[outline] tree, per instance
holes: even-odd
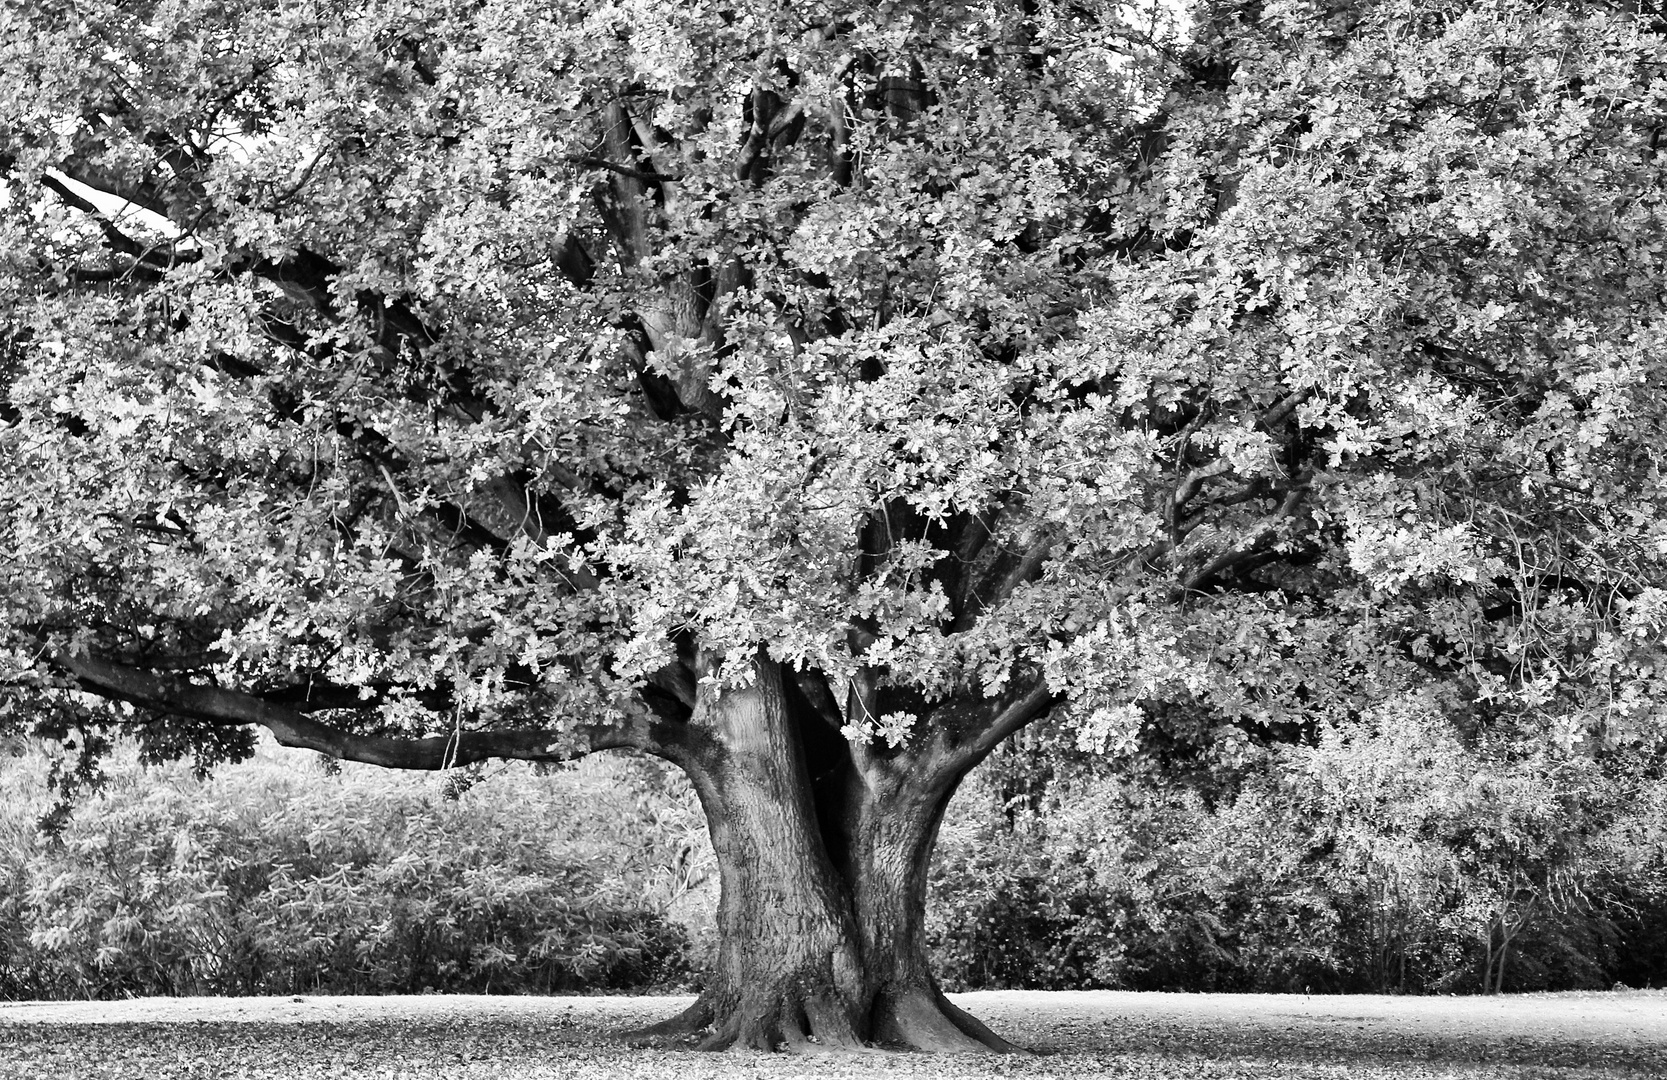
[[[927,858],[956,783],[1007,737],[1045,714],[1075,717],[1084,743],[1118,748],[1205,736],[1224,747],[1393,707],[1476,727],[1508,718],[1571,746],[1614,747],[1660,717],[1663,580],[1662,37],[1636,9],[1599,3],[1202,3],[1177,30],[1156,10],[1098,1],[730,6],[595,0],[42,1],[0,14],[0,159],[5,169],[0,515],[8,716],[73,743],[85,773],[112,729],[135,729],[152,753],[237,758],[257,725],[289,745],[398,768],[443,769],[493,757],[548,760],[625,747],[675,763],[699,791],[722,870],[721,954],[706,993],[661,1033],[708,1031],[707,1045],[1006,1047],[937,991],[921,940]]]

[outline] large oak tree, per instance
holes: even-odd
[[[0,12],[0,668],[7,722],[63,737],[91,756],[112,730],[134,730],[153,752],[235,759],[259,726],[289,745],[398,768],[445,769],[495,757],[553,761],[615,747],[656,755],[688,773],[704,804],[722,873],[720,957],[705,994],[662,1032],[704,1032],[710,1045],[1006,1047],[937,990],[922,941],[925,871],[942,814],[959,781],[1007,736],[1044,716],[1068,717],[1085,745],[1235,744],[1308,732],[1334,718],[1528,724],[1572,751],[1603,753],[1661,718],[1667,384],[1662,159],[1664,44],[1649,6],[1528,0],[1207,1],[1185,15],[1098,0],[745,4],[698,0],[35,0]]]

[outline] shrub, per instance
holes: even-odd
[[[1084,760],[1063,767],[1057,746],[1013,749],[971,780],[944,825],[927,928],[949,986],[1412,993],[1606,988],[1618,980],[1640,986],[1662,980],[1667,901],[1667,784],[1647,757],[1579,755],[1527,742],[1504,748],[1458,738],[1449,727],[1400,716],[1393,725],[1337,727],[1306,745],[1261,747],[1240,770],[1200,769],[1190,776]]]
[[[0,770],[0,884],[0,998],[107,997],[158,994],[532,992],[635,989],[687,980],[688,937],[663,913],[677,887],[666,853],[686,834],[687,793],[653,791],[643,765],[607,761],[546,777],[511,767],[466,791],[437,780],[349,768],[332,777],[268,755],[204,781],[180,767],[146,767],[123,756],[105,790],[79,809],[55,843],[44,840],[28,824],[47,804],[37,761]]]

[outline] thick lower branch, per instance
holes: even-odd
[[[968,737],[959,744],[952,756],[953,775],[958,779],[984,759],[1001,743],[1021,729],[1045,715],[1061,700],[1039,676],[1034,684],[1014,694],[991,701],[984,722]]]
[[[673,755],[683,736],[675,725],[640,720],[621,725],[583,725],[568,733],[551,730],[460,731],[444,736],[408,737],[355,734],[330,726],[289,707],[245,692],[199,684],[61,650],[53,654],[52,663],[75,679],[80,690],[167,713],[223,725],[262,726],[271,731],[281,745],[318,751],[336,758],[407,770],[440,770],[497,758],[542,761],[568,760],[605,749],[631,748],[665,756]]]

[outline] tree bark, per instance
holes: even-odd
[[[702,686],[692,722],[710,736],[682,764],[701,799],[720,872],[719,955],[705,991],[685,1014],[641,1032],[646,1035],[704,1034],[703,1047],[771,1050],[809,1046],[856,1047],[862,1045],[866,995],[859,942],[847,897],[820,840],[803,756],[777,665],[760,660],[752,687],[716,691]]]
[[[720,872],[719,956],[702,993],[687,1011],[662,1023],[629,1034],[638,1039],[686,1038],[707,1049],[799,1050],[884,1048],[960,1052],[1016,1049],[946,999],[931,973],[925,935],[925,903],[931,854],[954,784],[905,767],[856,769],[844,739],[817,739],[818,785],[813,785],[803,742],[805,717],[790,693],[778,666],[760,658],[754,684],[743,689],[701,690],[692,722],[705,735],[681,761],[701,799]],[[842,752],[845,758],[830,767],[827,755]]]
[[[873,1000],[869,1037],[881,1044],[944,1052],[994,1051],[1009,1052],[1018,1049],[946,999],[932,973],[925,935],[925,916],[931,856],[954,786],[922,783],[908,773],[865,789],[854,834],[851,884]]]

